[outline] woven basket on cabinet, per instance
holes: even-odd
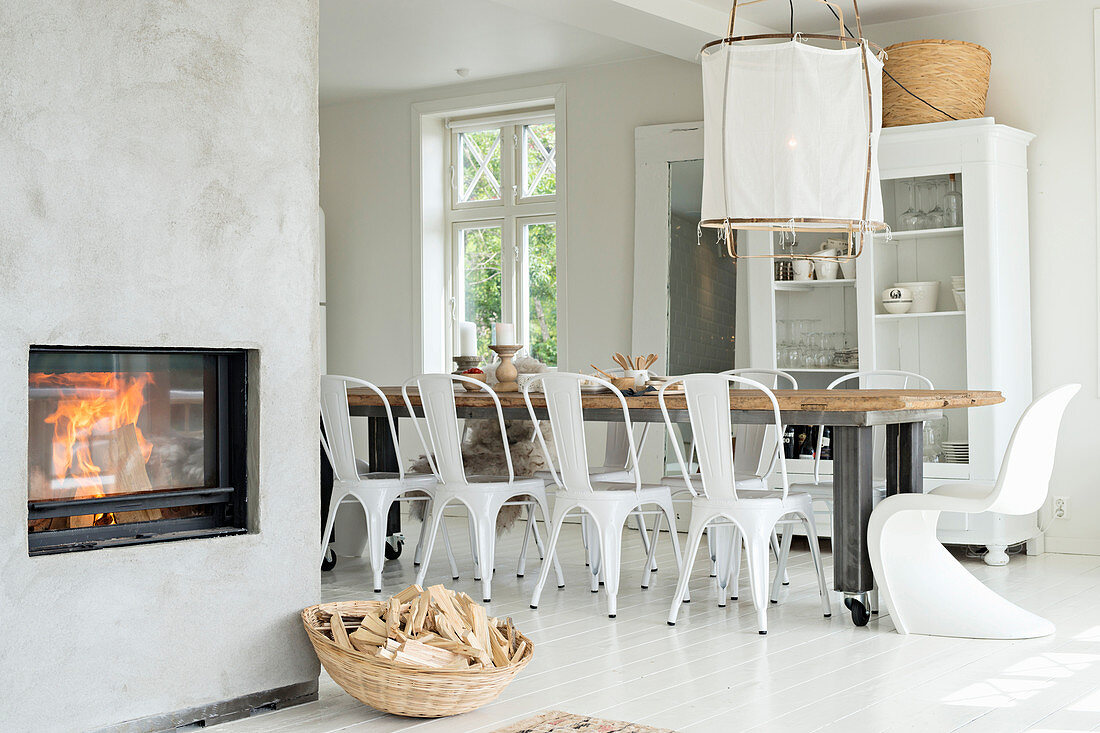
[[[991,64],[991,52],[979,45],[961,41],[926,39],[896,44],[886,48],[887,57],[883,79],[883,127],[947,121],[951,119],[913,96],[919,97],[957,119],[977,118],[984,116]],[[899,83],[909,90],[910,94],[900,87]]]
[[[440,670],[409,666],[380,659],[372,655],[340,647],[316,628],[323,623],[318,612],[334,613],[341,609],[349,615],[364,614],[356,601],[318,604],[304,609],[301,614],[304,627],[323,667],[338,685],[354,698],[383,712],[410,717],[444,717],[472,711],[495,699],[528,663],[533,656],[532,643],[516,629],[516,639],[527,642],[526,650],[520,660],[506,667],[463,670]]]

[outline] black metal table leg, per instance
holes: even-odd
[[[833,426],[832,435],[834,482],[834,524],[833,528],[834,588],[846,594],[845,604],[852,612],[853,621],[858,625],[865,625],[869,619],[869,605],[866,594],[873,589],[873,576],[867,547],[867,528],[873,504],[872,464],[873,460],[873,429],[869,426]]]
[[[899,493],[923,493],[923,422],[912,422],[887,425],[887,496]]]
[[[390,428],[386,417],[371,416],[367,418],[368,424],[368,460],[371,472],[399,472],[399,462]],[[391,547],[396,547],[393,537],[401,533],[401,525],[400,506],[399,502],[394,502],[390,508],[387,520],[387,534],[390,539]]]

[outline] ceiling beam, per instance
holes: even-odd
[[[728,12],[693,0],[553,0],[493,0],[499,3],[549,20],[567,24],[595,33],[646,48],[655,52],[695,62],[703,44],[720,36],[725,30],[728,20]],[[770,33],[774,30],[746,20],[738,19],[738,31],[746,33]]]

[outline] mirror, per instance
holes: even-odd
[[[724,371],[735,367],[736,260],[729,256],[724,243],[719,243],[717,229],[699,229],[703,168],[702,159],[669,161],[668,220],[668,329],[665,368],[668,375]]]

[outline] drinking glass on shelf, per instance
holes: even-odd
[[[898,216],[898,228],[901,230],[910,230],[917,229],[920,221],[920,213],[916,208],[916,183],[912,180],[905,183],[908,193],[908,208]]]
[[[956,178],[955,174],[949,174],[948,189],[944,196],[943,204],[944,216],[944,226],[949,227],[957,227],[962,226],[962,196],[961,192],[957,190]]]
[[[946,179],[939,179],[930,183],[932,190],[934,206],[928,214],[934,221],[938,221],[938,227],[943,227],[945,219],[944,216],[943,199],[945,195],[947,182]]]
[[[943,214],[936,201],[937,185],[933,182],[925,182],[918,185],[920,189],[918,196],[921,201],[921,229],[934,229],[943,227]]]

